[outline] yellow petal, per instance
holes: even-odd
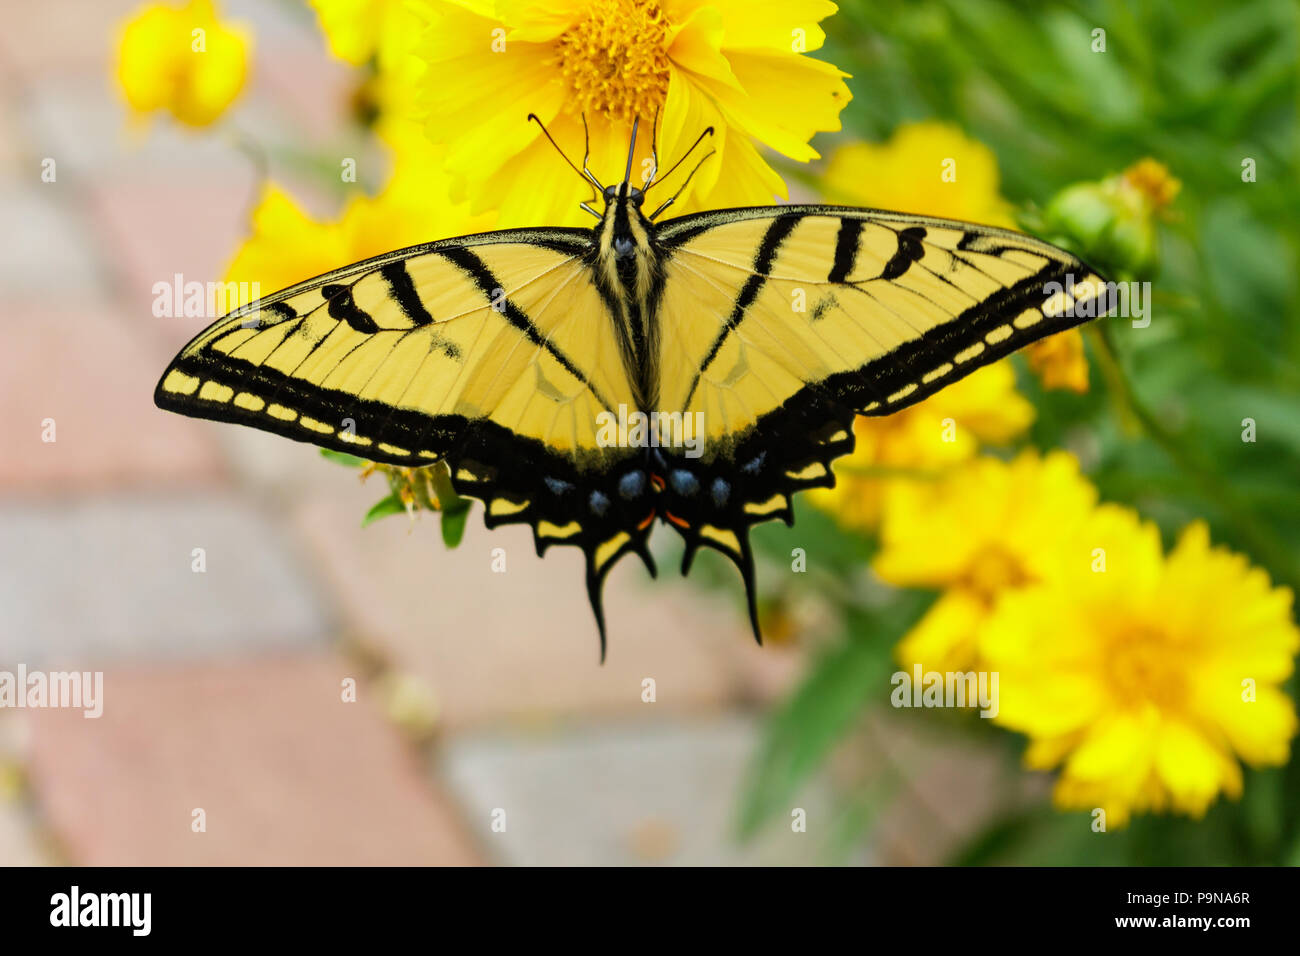
[[[908,669],[919,663],[925,671],[964,672],[975,666],[977,659],[975,638],[979,627],[988,612],[987,606],[976,597],[957,589],[940,596],[921,619],[901,641],[895,651],[895,658]]]
[[[1155,753],[1155,767],[1164,786],[1168,788],[1175,806],[1181,810],[1198,816],[1202,814],[1221,789],[1225,762],[1222,754],[1201,735],[1180,721],[1168,720],[1159,728]]]

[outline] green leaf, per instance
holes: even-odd
[[[328,449],[319,449],[321,457],[347,467],[361,467],[367,464],[366,460],[352,455]]]
[[[406,506],[398,495],[393,494],[376,503],[369,509],[362,522],[362,528],[382,518],[391,515],[406,513]]]
[[[750,779],[738,817],[741,838],[751,837],[770,817],[789,810],[797,793],[849,727],[869,705],[889,699],[890,675],[895,669],[891,657],[892,642],[877,628],[854,628],[859,634],[875,632],[871,638],[852,636],[814,662],[810,674],[790,699],[770,718],[766,737],[750,770]],[[850,619],[866,617],[850,611],[845,614]]]
[[[461,499],[462,504],[444,509],[442,513],[441,530],[444,543],[448,549],[455,549],[462,540],[470,508],[468,503]]]

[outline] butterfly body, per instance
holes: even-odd
[[[655,226],[642,212],[644,192],[624,182],[605,190],[605,213],[593,231],[595,241],[587,255],[602,296],[614,317],[625,374],[634,386],[637,405],[643,410],[652,410],[658,401],[659,341],[657,312],[665,278],[661,250],[655,239]]]
[[[791,496],[803,488],[834,485],[830,462],[854,449],[854,416],[889,414],[1029,342],[1085,321],[1046,294],[1049,284],[1073,273],[1076,290],[1101,281],[1082,262],[1046,243],[1010,231],[876,210],[790,205],[701,213],[655,223],[641,211],[644,193],[625,182],[604,191],[605,209],[594,229],[509,230],[429,243],[349,266],[239,309],[195,337],[166,370],[154,395],[158,406],[199,417],[238,422],[378,461],[415,467],[445,461],[457,492],[484,501],[486,524],[528,523],[540,554],[553,544],[577,545],[586,557],[586,583],[604,647],[603,580],[620,557],[636,552],[654,574],[647,538],[656,521],[670,525],[685,541],[684,574],[700,546],[721,551],[742,571],[754,633],[758,634],[749,526],[772,518],[792,522]],[[650,425],[626,430],[610,424],[630,416]]]

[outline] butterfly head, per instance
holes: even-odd
[[[605,187],[588,168],[587,162],[590,155],[588,132],[585,113],[582,118],[584,130],[584,154],[582,168],[578,167],[560,148],[537,116],[530,113],[527,120],[537,123],[542,132],[569,166],[583,178],[593,190],[591,200],[580,203],[580,208],[599,220],[606,220],[612,211],[633,209],[637,217],[648,224],[676,201],[705,160],[713,156],[713,150],[706,153],[690,172],[674,194],[646,217],[641,211],[646,192],[656,184],[659,170],[657,147],[658,113],[652,124],[651,173],[643,188],[631,184],[631,174],[634,160],[639,118],[634,118],[624,180]],[[708,127],[662,177],[658,177],[660,181],[672,175],[703,141],[714,134],[714,127]],[[591,204],[597,197],[603,199],[605,206],[604,214],[596,211]]]
[[[602,193],[605,204],[607,208],[620,201],[627,201],[631,206],[640,209],[644,201],[645,195],[643,190],[626,182],[606,186]]]

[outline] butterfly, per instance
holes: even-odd
[[[191,416],[243,424],[371,460],[407,467],[445,463],[456,492],[484,502],[486,526],[528,523],[539,555],[555,544],[577,546],[585,556],[587,589],[605,655],[604,579],[621,558],[633,552],[656,574],[647,540],[657,520],[684,538],[683,575],[701,546],[719,551],[739,567],[755,637],[760,639],[749,528],[774,518],[793,524],[792,495],[805,488],[833,486],[832,460],[853,451],[855,415],[889,415],[1037,339],[1080,324],[1103,310],[1070,307],[1105,289],[1101,278],[1078,258],[1041,240],[1003,229],[874,209],[789,204],[704,212],[657,221],[690,181],[647,215],[646,199],[713,131],[706,131],[661,180],[652,174],[640,188],[631,182],[636,122],[623,181],[609,186],[564,157],[593,190],[581,207],[599,220],[593,228],[510,229],[430,242],[349,265],[239,308],[195,336],[166,368],[154,395],[158,407]]]

